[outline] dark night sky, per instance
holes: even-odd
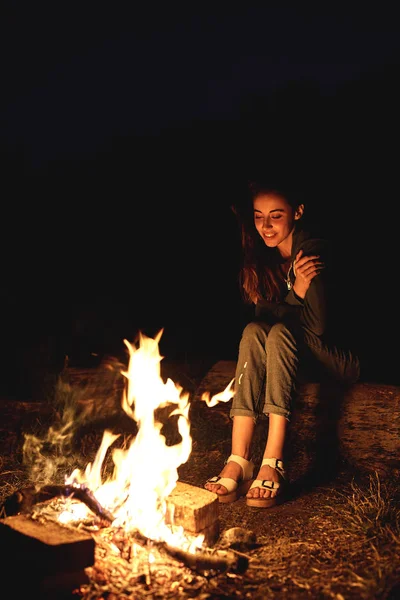
[[[158,134],[161,129],[187,123],[196,118],[226,120],[239,118],[241,104],[250,96],[272,92],[290,82],[313,81],[323,93],[330,93],[344,84],[398,59],[400,48],[399,28],[393,3],[381,3],[379,8],[347,4],[345,9],[334,3],[305,7],[294,2],[280,7],[273,3],[248,3],[242,6],[220,3],[174,8],[174,4],[148,3],[139,8],[128,8],[132,3],[117,3],[112,7],[105,3],[14,3],[6,3],[1,21],[3,67],[2,72],[3,128],[5,140],[22,145],[26,150],[28,163],[38,167],[64,153],[92,152],[107,144],[110,137],[117,135]]]
[[[397,157],[390,147],[398,141],[398,74],[400,38],[394,3],[379,3],[380,8],[337,3],[247,3],[177,4],[146,3],[138,8],[132,3],[37,3],[5,2],[0,12],[0,42],[2,46],[1,142],[5,194],[3,228],[3,295],[16,314],[25,313],[28,322],[37,309],[37,324],[45,316],[47,329],[68,328],[78,313],[84,323],[77,343],[102,347],[106,351],[139,327],[171,326],[171,348],[214,347],[217,354],[235,346],[227,335],[239,309],[235,277],[238,251],[236,223],[229,207],[239,197],[242,184],[261,169],[300,181],[334,237],[339,238],[350,274],[344,279],[357,290],[364,289],[362,332],[370,328],[370,298],[384,295],[393,270],[397,220],[382,212],[382,202],[396,193]],[[387,344],[387,329],[393,325],[394,306],[374,308],[374,345]],[[99,341],[99,331],[113,332]]]

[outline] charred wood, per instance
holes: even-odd
[[[172,546],[166,544],[162,547],[173,558],[181,562],[186,566],[201,573],[209,571],[220,572],[226,572],[238,574],[244,573],[248,567],[248,558],[244,555],[231,552],[224,553],[224,555],[220,554],[209,554],[200,552],[193,554]]]
[[[94,495],[86,486],[64,485],[45,485],[38,490],[33,486],[28,486],[17,491],[8,497],[4,503],[4,511],[7,517],[19,514],[26,514],[30,513],[35,505],[59,497],[66,497],[78,500],[85,504],[101,521],[108,525],[113,522],[114,516],[98,502]]]
[[[210,553],[198,551],[194,553],[189,552],[161,541],[155,541],[148,538],[138,531],[134,531],[133,540],[141,546],[152,546],[157,548],[160,552],[164,552],[170,557],[180,562],[185,566],[200,573],[210,571],[222,573],[225,572],[240,574],[244,573],[248,567],[248,559],[245,555],[227,551]]]

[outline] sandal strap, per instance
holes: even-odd
[[[284,464],[282,460],[275,458],[266,458],[262,460],[262,462],[261,466],[267,465],[273,468],[278,471],[279,474],[285,479],[285,475]]]
[[[228,494],[234,491],[238,488],[238,483],[234,479],[223,477],[217,476],[215,476],[208,479],[206,483],[211,483],[218,484],[224,486],[227,490]]]
[[[226,463],[231,462],[235,462],[241,466],[242,470],[242,480],[246,481],[247,480],[252,479],[254,471],[254,464],[251,460],[247,460],[242,457],[238,455],[231,454],[225,462]]]

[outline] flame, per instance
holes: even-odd
[[[220,402],[227,402],[233,397],[234,393],[234,384],[235,378],[233,378],[222,392],[216,394],[211,397],[210,392],[206,391],[203,393],[201,399],[206,402],[208,407],[212,407],[216,405]]]
[[[92,492],[100,504],[115,517],[112,526],[122,527],[128,531],[135,529],[151,539],[183,547],[189,551],[201,546],[204,536],[200,535],[193,541],[186,537],[183,528],[167,525],[167,498],[175,487],[178,479],[178,467],[188,460],[192,447],[189,418],[189,394],[170,379],[164,382],[160,374],[160,364],[163,357],[159,354],[159,343],[163,329],[152,339],[140,333],[137,346],[124,340],[129,352],[129,365],[127,371],[120,371],[127,380],[121,402],[124,411],[137,422],[138,432],[126,449],[117,448],[111,449],[114,467],[112,475],[103,482],[102,475],[102,466],[106,455],[112,445],[119,436],[106,429],[94,460],[86,466],[84,472],[76,468],[66,480],[69,485],[86,485]],[[164,407],[171,407],[170,416],[176,416],[180,442],[169,446],[161,432],[162,424],[155,421],[155,410]],[[65,522],[77,518],[83,518],[88,509],[81,503],[71,503],[58,520]]]

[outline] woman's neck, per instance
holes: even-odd
[[[285,262],[290,261],[291,257],[291,246],[290,244],[290,249],[278,247],[281,257],[284,263]]]
[[[293,236],[293,230],[278,246],[278,250],[280,253],[283,260],[286,261],[290,259],[291,257],[292,244]]]

